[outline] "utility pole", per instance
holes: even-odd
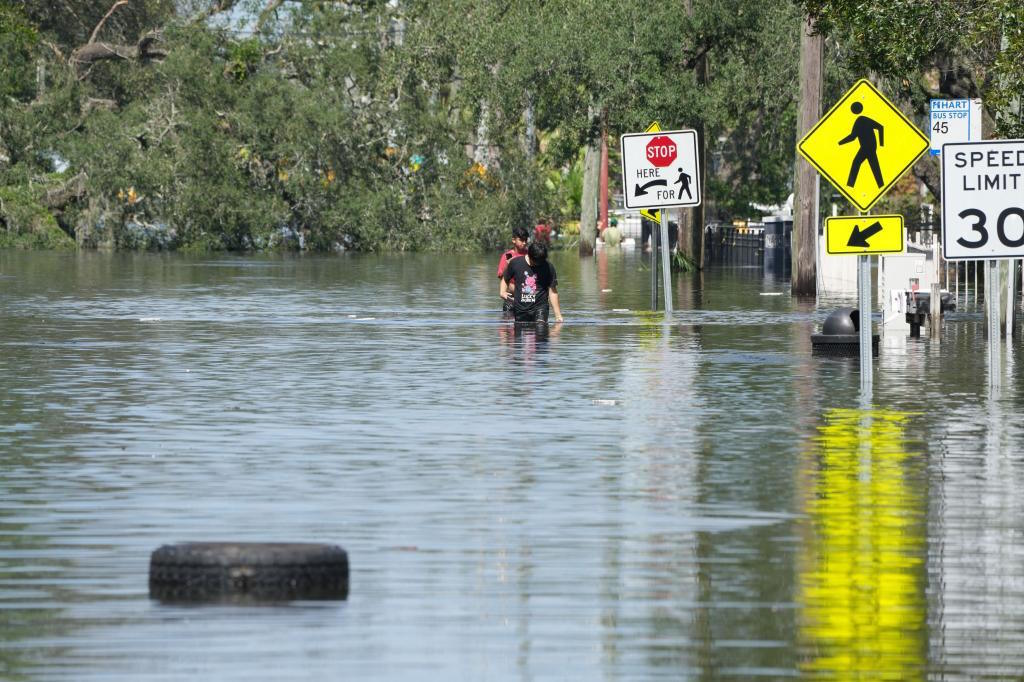
[[[818,217],[819,176],[813,167],[796,153],[795,167],[793,217],[794,221],[791,248],[791,288],[794,295],[816,295],[816,273]],[[823,82],[823,37],[815,32],[814,18],[807,16],[801,31],[799,76],[800,84],[800,100],[798,105],[797,140],[802,139],[818,121],[821,115],[821,105]]]
[[[703,200],[700,205],[689,208],[684,208],[679,211],[679,221],[677,231],[677,250],[692,261],[699,270],[703,267],[704,255],[704,234],[705,212]],[[697,132],[698,171],[702,180],[702,187],[706,186],[707,180],[705,127],[702,121],[693,121],[693,125]],[[693,66],[698,87],[703,87],[707,82],[707,56],[701,55]],[[684,0],[684,7],[688,18],[692,18],[694,14],[693,0]]]

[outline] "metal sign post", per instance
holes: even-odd
[[[665,313],[667,317],[673,313],[673,302],[671,286],[671,273],[669,251],[670,241],[668,227],[669,223],[667,211],[663,209],[661,213],[660,236],[661,234],[660,245],[662,269],[663,273],[664,299]]]
[[[999,287],[999,260],[990,260],[986,268],[986,303],[988,318],[989,366],[989,382],[991,387],[998,387],[1001,382],[1001,349]]]
[[[858,296],[859,318],[859,348],[861,383],[862,389],[869,390],[872,384],[873,364],[871,294],[871,256],[861,255],[858,258]]]
[[[650,234],[651,256],[651,310],[654,311],[658,309],[658,267],[657,262],[659,241],[660,233],[652,225]]]

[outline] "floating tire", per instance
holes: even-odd
[[[161,546],[151,554],[149,584],[150,597],[162,601],[281,601],[302,599],[344,600],[348,595],[349,570],[347,552],[335,545],[292,543],[232,543],[202,542]]]

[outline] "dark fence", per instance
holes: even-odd
[[[767,220],[759,224],[742,227],[725,224],[710,224],[705,229],[706,264],[761,268],[767,273],[773,273],[784,277],[789,275],[791,264],[790,249],[792,222],[780,220]]]

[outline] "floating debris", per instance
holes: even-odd
[[[610,289],[602,289],[601,292],[604,293],[610,293],[614,290]]]
[[[763,296],[779,296],[783,295],[783,292],[761,292],[760,295]]]
[[[591,403],[595,405],[608,406],[614,406],[620,404],[620,400],[610,399],[593,399]]]

